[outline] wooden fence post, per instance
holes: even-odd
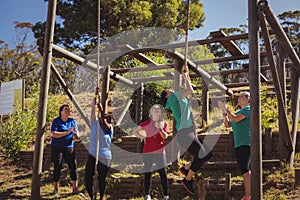
[[[228,199],[230,197],[231,187],[231,173],[225,173],[225,199]]]
[[[206,188],[205,179],[199,178],[197,181],[198,196],[198,200],[205,200],[206,194]]]
[[[272,157],[272,129],[270,128],[266,128],[264,132],[264,158],[267,159],[271,159]]]

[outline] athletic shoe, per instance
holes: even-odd
[[[58,189],[53,189],[52,196],[57,196],[58,194]]]
[[[189,170],[185,169],[185,167],[181,167],[180,169],[179,167],[179,171],[182,175],[187,176]]]
[[[144,200],[151,200],[151,196],[149,195],[145,195]]]
[[[189,181],[184,178],[181,182],[181,183],[186,190],[192,195],[196,195],[195,194],[193,187],[193,181]]]
[[[162,200],[169,200],[169,196],[167,195],[163,197],[165,198]]]

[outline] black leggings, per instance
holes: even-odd
[[[91,199],[95,199],[93,198],[94,192],[93,177],[95,173],[95,164],[96,160],[95,157],[89,154],[88,157],[85,170],[85,185],[88,193]],[[97,167],[98,175],[97,180],[98,178],[98,182],[100,193],[100,198],[101,200],[104,196],[106,186],[106,182],[105,179],[108,172],[110,168],[110,160],[108,159],[101,158],[99,159]],[[95,198],[96,200],[96,195]]]
[[[236,148],[235,147],[235,151],[237,162],[239,166],[240,170],[243,176],[243,174],[250,171],[250,146],[240,146]]]
[[[179,144],[181,146],[187,151],[192,154],[194,158],[193,159],[190,169],[195,172],[199,170],[203,164],[207,161],[212,157],[212,153],[210,149],[203,143],[200,142],[198,138],[195,137],[194,129],[192,128],[187,128],[181,130],[177,132],[176,136]]]
[[[77,180],[78,173],[77,172],[77,165],[75,152],[74,148],[67,148],[63,147],[51,146],[51,159],[54,165],[53,180],[54,182],[58,182],[61,174],[61,171],[63,159],[66,161],[69,167],[70,171],[70,176],[72,181]]]
[[[164,154],[144,154],[143,157],[144,155],[145,174],[145,183],[144,181],[145,187],[145,194],[148,195],[150,194],[150,190],[152,181],[151,182],[152,171],[152,167],[154,163],[158,166],[158,171],[160,176],[162,188],[163,189],[163,193],[166,197],[168,194],[167,174],[166,165],[166,155]]]

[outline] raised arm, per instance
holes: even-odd
[[[94,121],[96,118],[96,108],[99,101],[100,103],[100,101],[99,86],[98,88],[97,86],[95,92],[92,103],[91,118],[90,117],[91,121]]]
[[[163,139],[167,139],[169,133],[164,130],[165,122],[166,121],[163,121],[159,122],[155,122],[156,129],[157,127],[158,129],[160,134]]]
[[[227,127],[231,127],[230,121],[237,122],[238,122],[246,118],[246,116],[242,114],[238,114],[236,115],[232,113],[228,110],[228,108],[226,104],[220,101],[218,103],[219,108],[222,110],[223,114],[223,120],[226,128]]]
[[[184,98],[188,96],[194,92],[191,82],[191,81],[188,70],[188,66],[186,65],[184,65],[183,68],[184,73],[182,73],[182,76],[185,82],[184,88],[181,93],[181,98]]]

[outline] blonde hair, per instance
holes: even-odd
[[[160,104],[155,104],[151,106],[149,110],[149,118],[152,119],[152,115],[151,114],[153,110],[155,107],[159,107],[161,111],[160,120],[163,120],[166,116],[166,112],[162,105]]]

